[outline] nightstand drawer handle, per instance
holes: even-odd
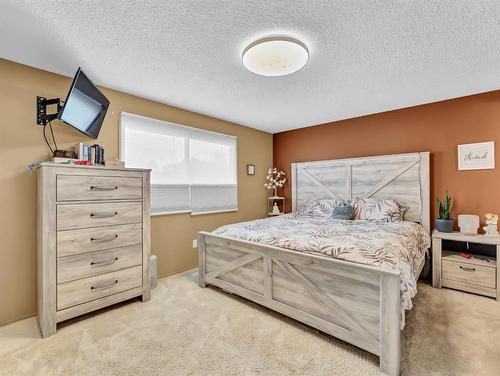
[[[103,242],[115,240],[117,237],[118,239],[118,234],[114,234],[114,235],[99,237],[91,237],[90,240],[92,242]]]
[[[90,186],[90,190],[99,191],[110,191],[117,190],[118,188],[118,186]]]
[[[469,268],[461,266],[459,266],[460,268],[461,269],[465,271],[475,271],[475,268]]]
[[[106,260],[98,261],[93,262],[95,261],[90,262],[90,265],[93,267],[110,265],[113,264],[117,261],[118,261],[118,257],[116,257],[114,258]]]
[[[90,287],[91,290],[103,289],[112,287],[118,283],[118,280],[114,280],[107,283],[101,285],[93,286]]]
[[[94,213],[94,212],[90,214],[90,217],[93,218],[97,219],[106,218],[110,218],[115,216],[118,215],[118,212],[114,211],[116,212],[104,212],[98,213],[100,212]]]

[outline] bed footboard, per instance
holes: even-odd
[[[373,267],[330,258],[296,252],[281,248],[200,232],[198,236],[199,264],[199,286],[204,287],[208,284],[216,286],[274,310],[354,345],[379,356],[381,370],[390,375],[399,375],[400,351],[400,278],[397,273],[379,270]]]

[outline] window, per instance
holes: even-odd
[[[191,214],[237,210],[237,137],[197,129],[126,113],[121,113],[120,140],[120,154],[127,167],[151,168],[151,213],[193,212]]]

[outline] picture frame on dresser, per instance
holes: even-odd
[[[56,333],[58,323],[83,314],[135,297],[141,297],[143,302],[150,300],[150,170],[58,164],[43,162],[38,171],[37,257],[38,271],[38,319],[42,336],[47,337]]]

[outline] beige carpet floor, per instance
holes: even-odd
[[[35,318],[31,318],[0,328],[0,375],[285,375],[379,375],[377,357],[280,315],[214,288],[201,289],[193,281],[193,276],[164,278],[153,292],[152,300],[147,303],[133,301],[64,324],[57,334],[47,339],[40,339]],[[407,314],[407,324],[403,333],[402,366],[403,375],[500,375],[500,303],[490,299],[445,289],[437,290],[425,284],[419,284],[419,290],[413,310]]]

